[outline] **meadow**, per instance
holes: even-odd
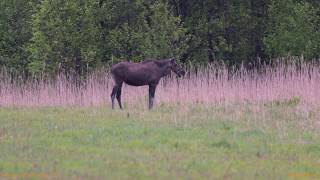
[[[290,66],[280,65],[251,71],[242,69],[231,74],[224,68],[208,67],[197,72],[191,71],[182,80],[172,76],[163,80],[157,89],[155,110],[147,111],[147,87],[136,88],[128,86],[123,87],[124,110],[111,110],[110,95],[113,83],[107,71],[96,72],[88,76],[83,85],[77,86],[62,75],[53,80],[30,80],[26,82],[13,81],[9,75],[2,71],[0,85],[0,179],[320,179],[320,92],[320,68],[314,65]]]

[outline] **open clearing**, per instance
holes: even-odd
[[[184,105],[183,107],[159,105],[152,111],[137,108],[131,109],[111,111],[109,107],[79,108],[0,108],[0,179],[170,179],[296,179],[320,179],[320,173],[320,108],[314,108],[301,107],[293,102],[278,102],[278,103],[259,105],[218,105],[214,106],[194,105]]]

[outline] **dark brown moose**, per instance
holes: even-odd
[[[172,71],[180,77],[184,75],[185,73],[181,66],[179,66],[174,58],[159,60],[146,60],[139,63],[125,62],[121,62],[113,65],[111,69],[111,73],[115,83],[111,95],[112,105],[112,109],[114,109],[114,101],[116,97],[117,99],[121,110],[122,109],[121,96],[121,91],[123,82],[129,85],[136,86],[140,86],[149,85],[149,109],[152,109],[155,93],[156,88],[161,78],[167,75]]]

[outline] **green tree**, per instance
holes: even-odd
[[[108,47],[112,50],[109,53],[109,57],[113,57],[116,59],[125,59],[137,61],[146,58],[153,58],[180,57],[187,47],[185,42],[187,39],[186,30],[183,26],[180,18],[175,16],[170,12],[167,4],[160,1],[153,2],[149,2],[142,0],[138,0],[136,1],[125,1],[114,3],[113,10],[111,13],[111,20],[116,23],[109,26],[107,40]]]
[[[193,35],[190,41],[188,42],[189,48],[183,56],[185,61],[189,60],[195,63],[202,63],[213,62],[222,60],[229,64],[239,64],[244,61],[249,63],[257,59],[257,57],[264,57],[264,50],[263,37],[266,29],[267,11],[269,0],[213,0],[205,0],[201,1],[191,0],[171,0],[170,3],[174,8],[177,15],[181,16],[189,33]]]
[[[100,60],[96,58],[97,56],[97,42],[99,39],[99,31],[95,17],[95,10],[99,4],[95,1],[73,0],[68,1],[60,0],[43,0],[38,8],[38,11],[33,16],[33,35],[32,40],[28,48],[31,53],[30,60],[31,61],[28,65],[28,70],[31,72],[41,72],[41,71],[54,73],[61,70],[70,72],[71,71],[80,74],[89,67],[93,67]]]
[[[270,19],[268,26],[268,31],[267,35],[264,40],[266,45],[268,54],[272,57],[286,56],[288,55],[293,56],[297,56],[304,55],[307,59],[318,58],[320,57],[320,48],[319,44],[320,40],[319,19],[319,14],[317,14],[317,9],[308,2],[288,0],[273,0],[273,1],[269,9],[269,13]]]
[[[0,3],[0,65],[15,70],[23,71],[28,63],[28,58],[29,54],[26,50],[26,46],[32,36],[31,23],[31,18],[30,18],[34,11],[34,6],[39,2],[35,0],[1,0]]]

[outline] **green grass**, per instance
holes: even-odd
[[[215,106],[209,107],[192,105],[181,107],[159,105],[153,112],[137,108],[121,111],[111,111],[108,107],[90,108],[0,108],[0,179],[223,179],[320,179],[320,161],[319,108],[313,108],[307,111],[294,106],[286,106],[282,105],[249,105]]]

